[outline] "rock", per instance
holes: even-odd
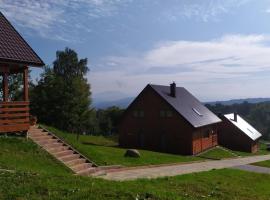
[[[137,158],[141,156],[138,150],[134,149],[128,149],[125,154],[125,157],[136,157]]]

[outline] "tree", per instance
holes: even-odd
[[[30,93],[30,97],[32,102],[32,113],[38,117],[39,121],[71,132],[78,132],[82,133],[87,131],[88,123],[91,116],[91,111],[90,107],[91,103],[91,98],[90,85],[85,77],[88,71],[87,63],[87,59],[78,59],[77,53],[73,50],[67,48],[63,51],[56,51],[56,60],[54,61],[53,68],[46,67],[37,85],[32,85]]]

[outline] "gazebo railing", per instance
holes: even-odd
[[[28,130],[30,125],[29,120],[29,102],[0,102],[0,133],[19,132]]]

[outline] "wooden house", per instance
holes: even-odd
[[[222,124],[221,122],[219,126],[218,139],[218,143],[223,146],[233,150],[248,152],[253,152],[251,153],[257,152],[259,147],[259,142],[258,144],[259,139],[262,135],[253,127],[240,116],[236,113],[230,113],[232,114],[227,114],[219,117],[222,119]]]
[[[213,147],[217,145],[217,131],[218,123],[222,121],[209,110],[205,106],[183,87],[176,87],[176,83],[172,83],[170,86],[154,85],[148,84],[143,90],[135,99],[126,110],[119,125],[119,142],[120,146],[128,148],[139,148],[163,152],[168,152],[178,154],[183,154],[190,155],[197,154],[205,150]]]
[[[42,60],[39,57],[5,17],[0,11],[0,73],[2,84],[2,91],[0,94],[0,133],[21,132],[26,132],[29,128],[29,107],[28,84],[28,70],[29,66],[43,66],[44,64]],[[9,75],[20,73],[24,74],[23,75],[23,101],[11,101],[9,93]]]

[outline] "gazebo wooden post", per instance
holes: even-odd
[[[29,96],[28,81],[28,67],[26,67],[23,69],[23,73],[24,87],[24,101],[28,102],[29,100]]]
[[[8,73],[6,69],[7,68],[4,68],[3,73],[3,101],[6,102],[8,101],[9,92],[8,91]]]

